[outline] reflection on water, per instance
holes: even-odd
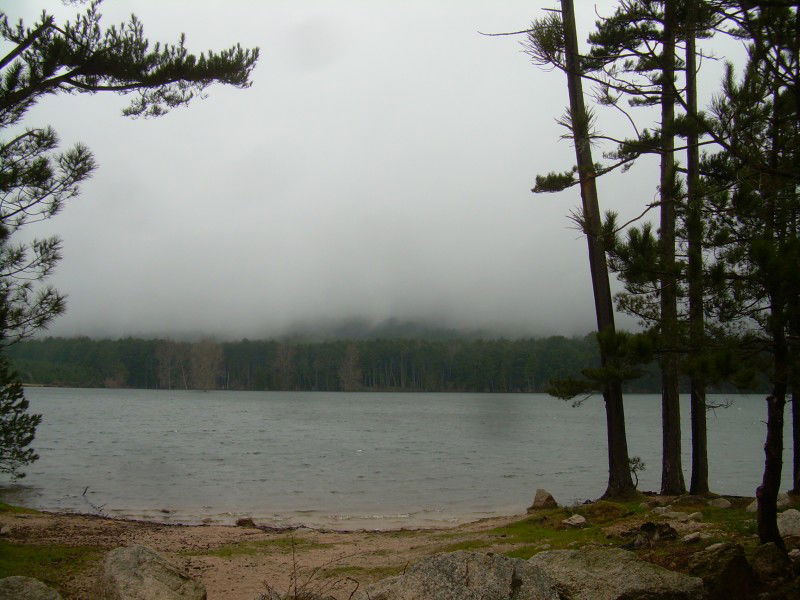
[[[112,515],[176,522],[230,522],[245,514],[275,525],[309,523],[344,529],[439,524],[524,511],[537,487],[546,487],[563,503],[602,495],[606,477],[605,419],[600,400],[587,401],[580,409],[542,394],[381,394],[250,392],[194,392],[33,388],[26,390],[32,410],[45,415],[35,443],[41,457],[21,483],[0,488],[2,499],[45,509],[90,512],[97,506]],[[733,408],[712,413],[709,419],[711,486],[717,492],[752,496],[761,476],[764,401],[756,396],[736,396]],[[626,404],[630,452],[643,458],[648,468],[640,477],[642,489],[658,489],[660,440],[660,402],[655,395],[630,395]],[[688,470],[688,426],[685,422],[685,464]],[[683,404],[684,421],[688,420],[688,405]]]

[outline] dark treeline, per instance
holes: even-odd
[[[130,338],[114,340],[94,340],[87,338],[50,338],[20,342],[8,348],[11,360],[24,381],[31,384],[82,387],[116,387],[165,389],[380,391],[545,392],[551,380],[574,375],[584,366],[597,360],[597,346],[592,336],[573,338],[553,337],[514,340],[448,339],[372,339],[307,342],[259,341],[218,342],[207,340],[192,342]],[[639,379],[628,382],[629,392],[658,392],[659,384],[656,370],[650,367]]]

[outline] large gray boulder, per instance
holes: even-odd
[[[785,552],[779,549],[774,542],[758,545],[753,551],[750,562],[753,570],[760,581],[767,584],[788,578],[791,574],[791,563]]]
[[[523,560],[511,558],[502,555],[460,551],[455,553],[439,554],[425,559],[411,567],[402,575],[388,578],[369,586],[357,597],[362,600],[512,600],[560,600],[551,580],[536,567]]]
[[[756,597],[757,581],[756,575],[747,560],[742,546],[737,544],[729,543],[712,544],[708,549],[696,553],[689,558],[689,573],[702,578],[710,600],[727,600],[737,598],[751,598]]]
[[[184,574],[181,570],[151,549],[140,545],[121,547],[110,551],[105,558],[99,584],[99,599],[104,600],[206,600],[206,591],[203,585]]]
[[[779,532],[782,537],[791,536],[800,536],[800,512],[796,509],[789,509],[782,512],[777,515],[777,524]]]
[[[670,571],[638,559],[633,553],[617,548],[584,548],[577,550],[562,550],[543,552],[532,557],[528,562],[542,570],[555,581],[561,600],[699,600],[705,597],[702,580]]]
[[[0,600],[63,600],[60,594],[40,581],[34,578],[19,576],[13,576],[0,579]]]

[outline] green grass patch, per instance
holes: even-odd
[[[32,509],[24,507],[15,506],[1,502],[0,503],[0,513],[27,514],[38,514],[39,511]]]
[[[640,506],[641,502],[637,499],[627,502],[610,502],[602,501],[591,504],[577,506],[567,509],[562,508],[537,511],[527,518],[494,529],[489,532],[494,538],[494,542],[521,546],[506,552],[506,555],[526,559],[538,552],[544,550],[543,545],[548,545],[550,549],[576,548],[591,543],[607,545],[614,543],[607,539],[601,527],[643,514],[647,510]],[[582,528],[571,528],[563,526],[561,522],[572,514],[579,514],[587,518],[587,525]]]
[[[61,588],[64,581],[84,571],[91,563],[99,561],[105,552],[98,547],[50,545],[16,544],[0,541],[0,578],[11,576],[24,576],[36,578],[48,585],[57,589]]]
[[[647,509],[641,506],[641,502],[639,500],[621,503],[605,501],[602,500],[591,504],[574,506],[570,510],[575,513],[582,515],[592,524],[602,525],[605,524],[645,513]]]
[[[737,535],[747,537],[757,532],[756,513],[749,513],[743,509],[730,508],[725,509],[708,506],[698,509],[703,515],[703,521],[716,526],[721,529]]]
[[[232,558],[237,556],[263,554],[281,553],[286,554],[291,553],[293,549],[298,554],[312,549],[333,545],[331,544],[317,542],[303,538],[288,536],[284,537],[264,540],[248,541],[235,544],[229,544],[203,551],[188,551],[183,554],[194,556],[213,556],[223,558]]]
[[[560,523],[567,515],[562,511],[557,525],[553,525],[553,515],[541,516],[536,516],[495,529],[490,532],[497,537],[497,541],[502,543],[531,545],[537,543],[549,543],[552,548],[562,548],[567,547],[571,544],[576,545],[583,545],[591,541],[603,541],[605,537],[602,531],[596,526],[589,526],[582,528],[560,528]]]

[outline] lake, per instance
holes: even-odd
[[[172,522],[231,522],[243,515],[271,525],[308,524],[340,529],[440,525],[491,516],[524,512],[538,486],[550,490],[561,504],[597,497],[605,490],[607,468],[604,410],[600,398],[588,399],[580,408],[543,394],[476,394],[170,391],[94,389],[26,388],[32,411],[44,415],[34,446],[42,458],[28,468],[26,479],[0,488],[2,499],[48,510],[91,512],[98,506],[109,515]],[[711,489],[722,494],[753,495],[762,475],[766,406],[762,396],[711,396],[711,401],[732,401],[732,406],[709,413],[709,456]],[[626,414],[630,454],[640,456],[648,467],[640,476],[640,489],[658,489],[660,477],[660,398],[656,395],[627,395]],[[683,397],[685,478],[689,480],[689,398]],[[791,461],[791,441],[787,425],[784,460]],[[789,486],[791,463],[785,464],[783,490]]]

